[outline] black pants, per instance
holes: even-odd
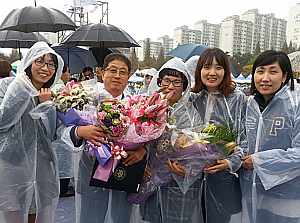
[[[66,178],[64,179],[60,179],[60,195],[64,194],[68,192],[68,187],[70,182],[70,178]]]

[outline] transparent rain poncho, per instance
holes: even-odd
[[[150,68],[152,69],[146,69],[141,71],[142,74],[144,74],[144,78],[143,81],[144,87],[140,88],[138,95],[139,94],[146,94],[148,91],[148,87],[149,87],[146,83],[146,75],[152,76],[152,77],[156,75],[157,71],[155,68]]]
[[[56,128],[56,117],[55,108],[50,100],[39,104],[38,99],[39,93],[22,72],[39,57],[49,53],[55,54],[58,59],[58,66],[55,80],[59,79],[62,73],[63,61],[60,56],[53,51],[46,43],[42,42],[35,43],[18,65],[18,73],[15,78],[7,78],[0,80],[0,177],[0,223],[14,222],[23,223],[27,222],[27,217],[31,204],[35,204],[37,216],[36,222],[47,223],[53,222],[55,209],[57,205],[59,193],[59,187],[56,156],[51,144],[55,136]]]
[[[204,173],[201,180],[201,189],[203,200],[201,204],[205,206],[206,213],[204,213],[207,223],[222,222],[234,222],[239,223],[241,220],[241,196],[239,180],[234,172],[238,170],[241,166],[241,160],[240,158],[244,156],[243,151],[246,146],[247,146],[244,128],[245,118],[245,113],[247,98],[241,91],[237,90],[230,91],[228,95],[224,95],[218,92],[209,93],[205,89],[196,94],[192,94],[190,99],[198,111],[202,119],[203,123],[215,124],[216,126],[223,125],[234,125],[235,127],[240,133],[236,141],[238,152],[231,154],[226,160],[230,166],[230,170],[227,169],[219,171],[214,174],[208,174]]]
[[[191,77],[191,88],[193,88],[195,83],[195,74],[197,63],[199,59],[200,56],[199,55],[195,55],[188,59],[185,63],[188,71]]]
[[[170,129],[149,146],[150,151],[149,164],[152,169],[159,172],[166,172],[168,178],[166,183],[156,188],[156,192],[147,199],[146,202],[141,205],[141,214],[144,221],[149,222],[198,222],[198,216],[200,216],[200,212],[198,204],[200,200],[199,181],[195,181],[199,178],[193,178],[188,180],[174,174],[168,169],[166,161],[167,160],[166,156],[159,157],[156,147],[164,143],[166,135],[172,135],[174,129]],[[173,58],[163,65],[160,71],[166,68],[171,68],[182,72],[188,80],[188,85],[185,91],[183,92],[181,97],[170,112],[170,116],[174,121],[173,125],[178,129],[183,129],[199,125],[201,121],[197,111],[193,106],[191,102],[187,102],[190,96],[190,77],[185,65],[181,59],[177,58]],[[158,74],[154,76],[154,77],[149,87],[150,94],[159,89],[157,82]],[[189,158],[182,156],[181,159],[189,163]],[[153,188],[150,183],[147,190],[152,190]],[[161,160],[156,162],[151,166],[152,160]],[[159,165],[161,169],[157,169]],[[182,178],[177,181],[177,178]]]
[[[260,223],[265,222],[275,223],[300,222],[300,129],[300,122],[299,124],[300,111],[299,107],[300,91],[299,84],[295,83],[295,91],[290,91],[290,84],[285,85],[279,92],[278,91],[263,112],[260,111],[258,104],[253,96],[249,98],[246,123],[247,135],[249,146],[249,152],[245,155],[250,155],[254,166],[254,170],[248,170],[241,167],[241,184],[243,200],[243,223],[254,222]]]

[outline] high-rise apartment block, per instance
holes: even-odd
[[[137,47],[136,49],[135,47],[137,56],[140,61],[144,60],[144,58],[146,51],[147,42],[147,38],[145,39],[138,42],[138,44],[142,47]],[[149,39],[150,41],[150,56],[153,57],[157,57],[159,54],[162,47],[162,43],[160,42],[154,42]]]
[[[162,46],[164,50],[164,55],[166,55],[166,53],[170,52],[173,48],[173,39],[168,36],[169,35],[165,35],[163,36],[158,38],[157,41],[162,43]]]
[[[200,30],[196,30],[188,29],[188,26],[184,25],[185,26],[181,26],[174,29],[173,38],[173,48],[175,48],[179,45],[190,43],[201,44],[201,32]]]
[[[253,53],[255,49],[257,42],[259,42],[261,51],[272,49],[277,50],[281,50],[286,39],[286,35],[287,23],[288,22],[283,19],[274,18],[276,16],[272,13],[263,15],[259,13],[258,9],[249,10],[242,15],[242,20],[249,21],[253,23],[252,45],[252,49],[251,53]]]
[[[243,54],[249,52],[251,52],[252,48],[252,39],[253,27],[253,23],[251,22],[240,20],[240,17],[237,15],[233,16],[228,17],[221,22],[220,29],[220,47],[223,51],[227,52],[231,55],[232,55],[239,52]]]
[[[194,28],[196,30],[200,30],[202,34],[201,37],[201,44],[203,45],[207,45],[211,47],[219,47],[220,31],[220,24],[211,24],[206,21],[208,20],[202,20],[195,23]]]

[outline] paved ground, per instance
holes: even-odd
[[[75,196],[71,196],[73,197],[61,197],[59,200],[58,206],[56,210],[54,223],[75,223]]]

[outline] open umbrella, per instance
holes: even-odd
[[[190,58],[197,55],[200,56],[205,49],[212,48],[206,45],[196,44],[184,44],[177,47],[168,53],[166,55],[180,58],[185,61],[186,61]],[[235,74],[236,73],[232,64],[229,59],[229,61],[231,70],[231,72]]]
[[[121,53],[118,49],[114,48],[98,47],[92,47],[88,50],[92,51],[93,54],[98,63],[99,64],[103,64],[103,63],[105,56],[111,53]]]
[[[300,51],[296,51],[296,52],[291,53],[287,55],[289,57],[291,64],[293,72],[295,72],[300,73]]]
[[[108,48],[121,47],[129,48],[130,47],[140,47],[138,43],[128,34],[122,29],[115,26],[109,24],[99,23],[94,24],[90,23],[79,27],[76,31],[71,34],[64,40],[61,42],[64,44],[76,45],[94,47],[104,47]]]
[[[191,57],[197,55],[201,55],[202,52],[207,49],[212,47],[206,46],[208,45],[192,44],[184,44],[177,47],[165,55],[171,56],[178,57],[186,61]]]
[[[39,41],[43,41],[49,44],[51,44],[49,40],[42,36],[41,34],[33,32],[31,33],[26,33],[17,31],[7,30],[4,30],[0,31],[0,47],[5,48],[29,48],[35,43]]]
[[[17,31],[7,30],[3,30],[1,31],[0,32],[0,47],[5,48],[12,48],[19,49],[19,53],[21,58],[20,48],[29,48],[35,43],[39,41],[43,41],[49,44],[50,44],[50,41],[41,35],[41,34],[33,32],[34,33],[26,33]]]
[[[56,46],[52,47],[54,51],[56,51],[63,58],[64,62],[68,64],[70,70],[70,74],[82,73],[84,67],[91,67],[93,68],[96,64],[97,66],[97,62],[91,51],[83,48],[70,45],[58,45],[60,46]]]
[[[32,6],[27,6],[20,9],[13,9],[7,16],[3,21],[0,27],[0,30],[12,30],[24,32],[56,32],[66,30],[76,30],[76,24],[66,15],[60,11],[56,9],[43,7],[43,6],[36,7]]]

